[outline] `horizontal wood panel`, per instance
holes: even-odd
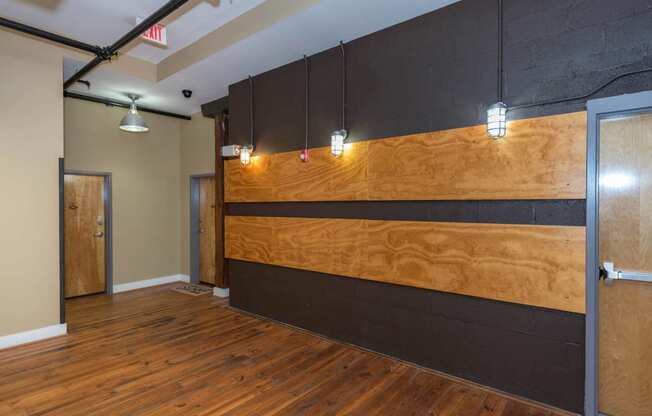
[[[226,220],[226,257],[236,259],[398,284],[579,313],[584,313],[584,267],[585,227],[450,223],[396,221],[228,216]]]
[[[237,160],[228,160],[225,165],[225,197],[227,202],[340,201],[347,200],[473,200],[516,199],[585,199],[586,112],[568,114],[513,121],[509,123],[507,138],[500,140],[488,139],[485,125],[398,137],[351,143],[342,158],[333,158],[328,147],[312,149],[310,162],[300,162],[297,151],[268,155],[257,155],[250,166],[242,167]]]

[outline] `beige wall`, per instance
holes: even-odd
[[[0,188],[3,200],[0,209],[0,336],[43,327],[59,323],[59,225],[58,202],[58,160],[63,154],[62,56],[58,48],[5,31],[0,30]]]
[[[180,169],[181,209],[180,215],[181,221],[180,247],[181,255],[181,273],[190,275],[189,257],[189,225],[190,219],[189,215],[190,197],[190,176],[211,173],[215,172],[215,137],[214,133],[215,125],[214,119],[205,118],[200,113],[192,115],[192,121],[183,123],[181,129]]]
[[[127,110],[74,99],[65,99],[65,169],[111,172],[113,183],[113,220],[114,284],[124,283],[179,274],[180,270],[180,161],[179,154],[182,120],[142,112],[150,127],[150,132],[142,134],[125,133],[118,128],[120,121]]]

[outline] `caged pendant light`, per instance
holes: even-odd
[[[335,131],[331,135],[331,154],[336,157],[340,157],[344,152],[345,142],[348,135],[346,128],[346,60],[344,43],[340,41],[341,61],[341,120],[341,128]]]
[[[250,106],[249,110],[250,122],[250,144],[247,146],[241,146],[239,154],[241,166],[245,167],[251,163],[251,156],[254,150],[254,105],[253,101],[254,97],[253,88],[253,78],[249,75],[249,102]]]
[[[309,134],[309,96],[310,98],[309,89],[310,85],[309,70],[309,62],[308,57],[304,54],[305,78],[305,147],[300,153],[299,157],[302,162],[309,162],[309,152],[308,148]]]
[[[503,101],[503,28],[503,0],[498,0],[498,73],[497,90],[498,102],[490,106],[487,111],[487,132],[490,137],[494,139],[502,138],[506,135],[507,113],[508,107]]]
[[[142,116],[138,113],[137,109],[136,102],[140,97],[134,94],[129,94],[128,97],[130,98],[131,102],[130,108],[127,113],[122,119],[119,128],[124,131],[134,133],[143,133],[149,131],[149,127]]]

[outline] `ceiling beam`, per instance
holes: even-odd
[[[102,97],[93,96],[64,91],[64,97],[77,99],[102,104],[113,107],[117,107],[129,109],[131,104]],[[186,120],[191,120],[191,116],[168,112],[138,105],[137,107],[139,111],[146,112],[163,116],[176,118]]]
[[[111,45],[105,48],[101,48],[101,52],[92,60],[64,82],[64,91],[104,61],[112,59],[110,58],[118,53],[120,49],[130,42],[137,38],[149,28],[163,19],[185,4],[189,0],[170,0],[164,5]]]
[[[0,17],[0,26],[33,36],[48,40],[59,44],[81,50],[96,55],[100,52],[102,48],[98,46],[89,44],[63,36],[14,21]]]

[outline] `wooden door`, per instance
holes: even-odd
[[[64,180],[64,202],[65,274],[65,298],[104,292],[106,288],[106,274],[104,178],[99,176],[65,175]]]
[[[199,179],[199,230],[200,234],[199,243],[200,252],[199,259],[199,281],[216,285],[216,255],[215,204],[215,180],[213,176]]]
[[[604,261],[613,262],[617,270],[652,273],[652,113],[601,120],[600,125],[599,188],[599,249],[601,265]],[[598,373],[599,387],[599,411],[612,416],[652,416],[652,283],[636,281],[616,280],[610,285],[600,284],[598,289],[599,329],[598,339],[599,363]]]

